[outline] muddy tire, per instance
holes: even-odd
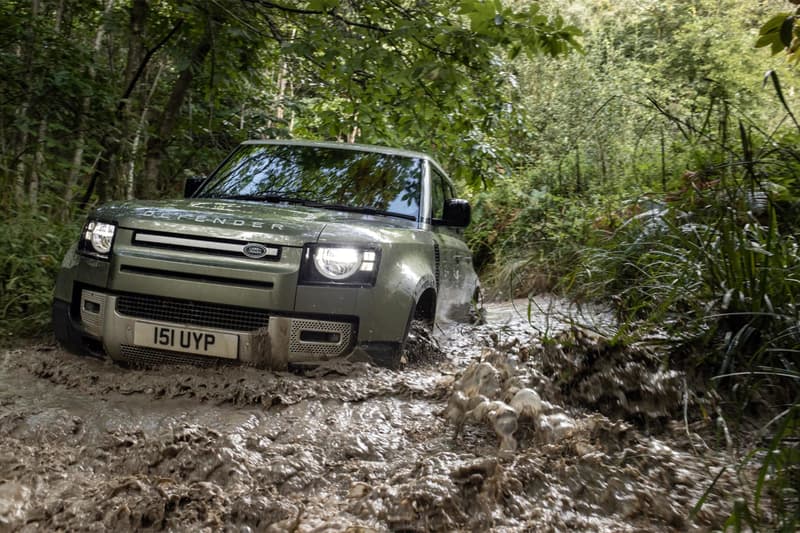
[[[382,343],[381,345],[371,344],[368,353],[373,364],[377,366],[393,370],[401,369],[404,365],[403,360],[403,349],[404,343]]]
[[[487,322],[487,313],[483,303],[483,294],[480,286],[478,285],[474,290],[470,309],[468,315],[468,322],[473,325],[485,325]]]
[[[427,320],[413,320],[406,338],[406,342],[404,346],[403,356],[408,364],[423,363],[438,359],[443,354],[438,342],[433,335],[433,323]]]

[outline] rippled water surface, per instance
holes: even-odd
[[[689,513],[723,466],[733,461],[710,436],[714,429],[699,416],[683,417],[684,409],[694,412],[684,376],[659,368],[657,355],[647,351],[616,352],[602,340],[611,320],[599,309],[574,309],[559,301],[542,298],[488,306],[488,324],[478,326],[452,325],[437,332],[441,354],[396,372],[360,364],[340,364],[299,372],[276,373],[249,368],[210,368],[163,367],[155,370],[126,369],[104,361],[74,356],[48,345],[0,353],[0,530],[115,530],[146,529],[265,531],[476,531],[589,530],[616,531],[709,529],[722,524],[737,484],[724,472],[696,517]],[[522,387],[541,400],[535,416],[498,407]],[[513,430],[514,449],[500,449],[509,426]],[[578,334],[569,321],[591,325]]]

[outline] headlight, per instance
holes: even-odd
[[[79,250],[87,255],[104,259],[108,258],[112,248],[116,227],[114,224],[89,220],[85,226],[83,232],[79,247]]]
[[[317,248],[313,254],[314,259],[314,263],[319,273],[330,279],[337,280],[345,279],[350,276],[358,270],[361,264],[361,252],[353,248]]]
[[[378,268],[379,250],[372,248],[366,248],[342,246],[322,246],[310,245],[304,248],[300,282],[308,284],[335,284],[357,286],[370,286],[374,284]]]

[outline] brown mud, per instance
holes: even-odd
[[[39,345],[0,353],[0,531],[104,530],[259,531],[522,531],[575,530],[620,531],[708,530],[722,525],[739,488],[730,467],[719,478],[697,514],[690,513],[722,468],[735,462],[718,440],[715,423],[700,417],[691,379],[659,367],[656,353],[632,353],[609,346],[603,337],[554,319],[557,304],[543,299],[530,313],[526,302],[488,306],[487,325],[459,325],[437,331],[438,352],[415,358],[399,373],[355,362],[332,364],[309,370],[281,373],[241,367],[128,369],[100,360],[71,355],[53,346]],[[521,387],[540,404],[530,413],[497,406]],[[462,409],[455,418],[445,412],[458,394],[484,406],[481,417]],[[513,444],[501,449],[501,432],[513,428]]]

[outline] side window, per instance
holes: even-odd
[[[434,220],[442,220],[443,216],[443,209],[445,200],[452,198],[452,191],[449,184],[442,174],[437,171],[436,169],[432,168],[431,181],[432,190],[431,191],[431,215]]]

